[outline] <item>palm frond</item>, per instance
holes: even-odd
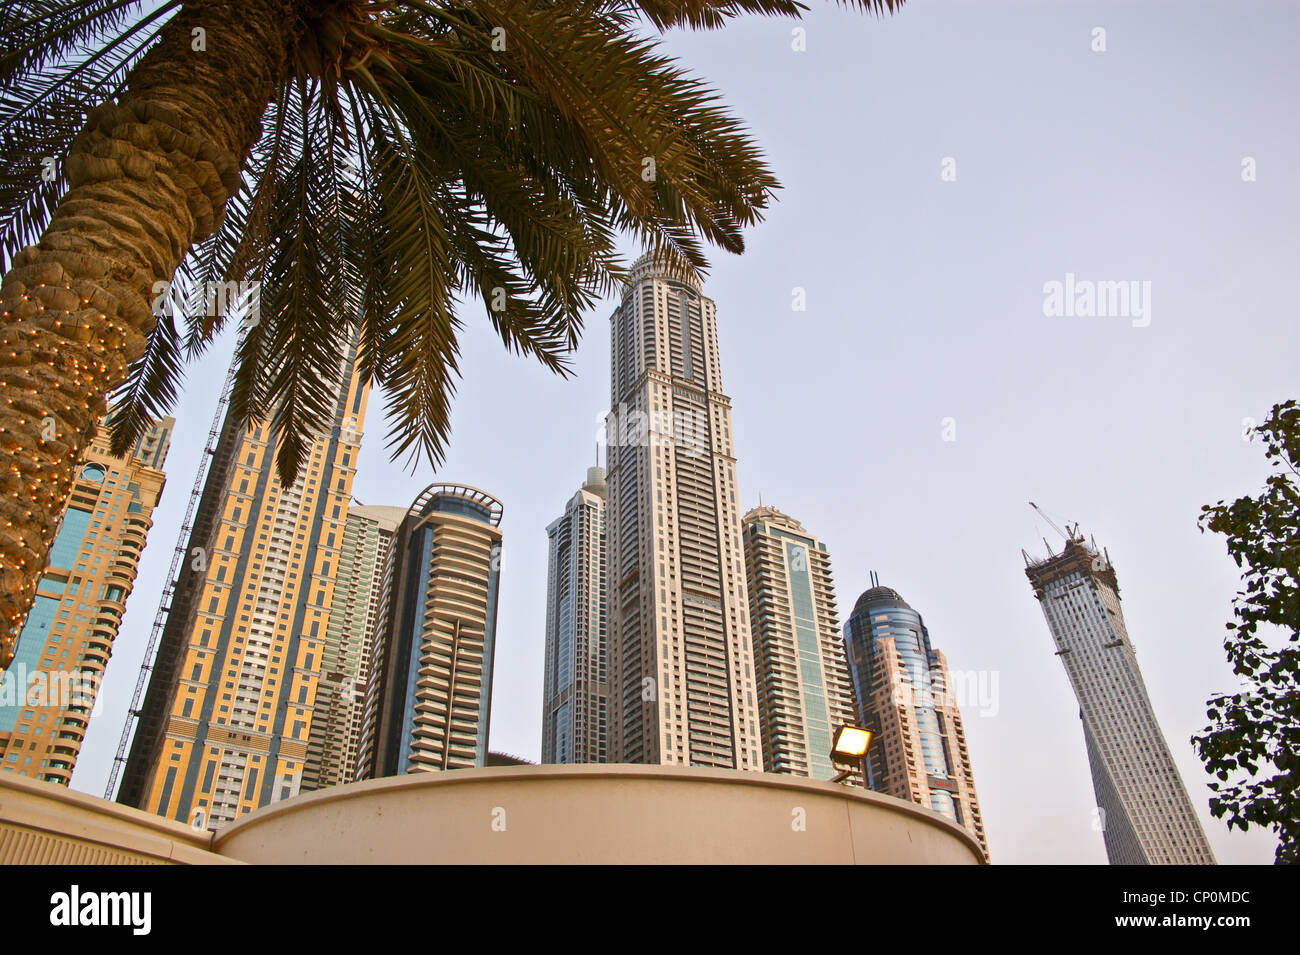
[[[0,91],[8,91],[16,81],[28,75],[41,72],[48,65],[59,62],[70,54],[85,53],[96,48],[103,41],[120,37],[119,30],[144,0],[17,0],[5,5],[0,16]],[[180,6],[178,1],[164,6]]]
[[[332,153],[340,144],[329,113],[319,108],[319,90],[289,83],[284,91],[283,141],[293,162],[275,183],[269,207],[269,253],[254,274],[260,286],[260,310],[255,324],[248,324],[237,348],[237,366],[230,397],[230,413],[247,422],[269,420],[276,447],[276,465],[283,485],[292,484],[316,437],[331,421],[352,321],[340,321],[342,243],[335,232],[339,211]]]
[[[457,334],[461,324],[454,313],[455,271],[448,231],[436,199],[436,187],[427,174],[391,100],[369,74],[363,71],[372,143],[372,183],[377,201],[374,238],[380,259],[390,268],[384,287],[391,313],[380,321],[376,362],[388,391],[388,411],[395,421],[387,439],[394,458],[409,452],[440,463],[450,430],[450,405],[459,371]]]
[[[719,2],[712,0],[615,0],[598,4],[602,13],[613,17],[622,25],[629,23],[639,15],[661,31],[680,26],[696,29],[717,29],[726,25],[729,20],[744,14],[796,17],[809,8],[793,0],[726,0]]]
[[[599,5],[603,11],[617,17],[624,23],[634,15],[638,14],[660,30],[683,26],[693,29],[716,29],[725,26],[730,20],[743,15],[778,16],[799,18],[809,7],[795,0],[677,0],[614,0]],[[894,12],[903,6],[905,0],[835,0],[837,5],[879,15]]]
[[[139,0],[112,5],[92,4],[83,17],[104,41],[77,58],[28,57],[23,49],[9,49],[15,42],[8,33],[4,34],[0,90],[0,135],[6,161],[0,164],[0,269],[7,270],[16,251],[37,240],[66,189],[63,165],[92,105],[117,97],[131,68],[155,41],[164,21],[180,6],[180,0],[170,0],[148,10],[130,26],[119,28]],[[14,29],[21,37],[38,28],[40,13],[61,10],[68,4],[38,2],[15,14]],[[37,41],[36,52],[61,48],[54,40]]]
[[[123,455],[147,428],[170,410],[179,395],[184,373],[183,352],[173,313],[165,310],[157,319],[148,337],[143,355],[132,364],[127,382],[110,397],[112,412],[107,423],[111,433],[111,449],[114,454]]]
[[[593,304],[596,292],[614,288],[616,256],[613,229],[598,211],[585,211],[567,183],[531,154],[530,130],[551,130],[542,140],[554,138],[558,116],[520,125],[517,110],[482,110],[480,101],[457,109],[428,110],[424,104],[450,99],[400,81],[392,96],[405,115],[421,121],[410,125],[418,157],[443,206],[459,269],[457,285],[478,289],[485,301],[504,295],[512,307],[488,309],[507,345],[541,358],[550,368],[560,369],[559,353],[576,345],[583,310]],[[419,71],[419,81],[436,84],[443,79],[428,70]],[[507,85],[500,77],[485,77],[483,86],[498,89]],[[507,315],[523,319],[513,330],[502,325]],[[537,302],[524,305],[523,296],[537,296]],[[569,142],[568,150],[580,152],[579,143]]]
[[[759,222],[779,187],[755,142],[704,83],[680,68],[641,27],[715,29],[742,15],[798,17],[808,8],[798,0],[364,0],[359,4],[306,4],[293,25],[287,65],[244,164],[240,188],[226,200],[207,239],[186,252],[174,280],[178,287],[257,281],[260,292],[258,321],[241,328],[230,412],[245,421],[270,421],[281,481],[292,482],[316,435],[332,421],[335,388],[354,340],[361,378],[388,390],[389,449],[439,462],[446,447],[458,370],[459,308],[475,297],[505,346],[565,375],[588,309],[620,286],[626,272],[616,250],[622,232],[697,273],[707,270],[706,246],[743,252],[745,229]],[[61,168],[91,107],[113,100],[185,0],[16,0],[0,10],[0,263],[40,236],[67,187]],[[230,312],[208,308],[202,295],[184,315],[162,314],[114,398],[114,446],[130,444],[146,420],[171,409],[185,367],[229,325]],[[895,10],[903,0],[836,0],[839,5],[879,13]]]
[[[475,3],[492,21],[506,24],[507,36],[522,35],[512,66],[556,103],[569,120],[584,128],[604,181],[610,182],[610,204],[624,213],[622,224],[679,247],[684,257],[698,268],[707,266],[696,235],[737,253],[744,248],[734,224],[753,224],[779,184],[763,166],[758,148],[740,132],[740,123],[715,106],[717,96],[657,51],[657,42],[504,0],[479,0]],[[694,161],[701,138],[711,141],[711,161],[702,166]]]

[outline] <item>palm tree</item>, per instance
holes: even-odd
[[[704,242],[741,253],[743,228],[759,220],[778,184],[741,124],[716,104],[718,96],[663,55],[645,28],[716,28],[743,13],[797,17],[805,7],[794,0],[15,0],[0,16],[0,451],[0,668],[33,596],[79,458],[112,395],[115,450],[128,448],[147,419],[165,412],[176,397],[185,363],[201,353],[227,323],[228,308],[174,309],[165,283],[209,289],[248,280],[260,290],[255,321],[243,321],[230,413],[273,422],[280,479],[289,484],[325,418],[345,329],[360,335],[362,373],[389,393],[392,451],[439,460],[446,440],[463,302],[478,297],[504,344],[563,374],[586,308],[616,286],[623,271],[613,245],[621,229],[692,269],[705,269]],[[882,15],[903,0],[839,0]]]

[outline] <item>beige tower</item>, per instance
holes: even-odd
[[[836,728],[855,722],[853,694],[837,617],[829,555],[824,545],[805,531],[799,522],[767,505],[748,511],[743,520],[747,580],[753,635],[765,771],[830,779],[837,773],[829,757]]]
[[[762,756],[754,682],[729,400],[722,390],[714,302],[703,296],[695,279],[674,274],[645,255],[633,267],[622,300],[612,316],[612,409],[606,423],[607,475],[608,617],[610,660],[610,762],[684,764],[762,771]]]
[[[301,789],[313,790],[352,781],[359,750],[363,708],[374,636],[379,623],[382,600],[394,533],[408,512],[405,508],[359,505],[348,508],[322,660],[322,674],[318,686]]]
[[[108,432],[102,425],[85,453],[53,543],[49,563],[19,637],[14,658],[0,685],[0,768],[52,782],[69,783],[97,696],[137,571],[137,567],[165,481],[162,468],[174,423],[173,418],[164,418],[146,428],[133,447],[122,457],[110,453]]]
[[[276,474],[274,443],[267,423],[244,429],[227,416],[200,502],[117,797],[118,801],[192,824],[217,828],[265,804],[294,795],[300,790],[325,649],[335,578],[342,552],[347,508],[358,456],[368,388],[359,379],[354,366],[355,342],[341,366],[331,427],[316,438],[293,486],[283,487]]]

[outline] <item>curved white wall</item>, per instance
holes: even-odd
[[[214,852],[248,863],[694,863],[979,864],[984,860],[977,844],[965,831],[932,812],[890,797],[794,777],[714,769],[623,765],[490,767],[372,780],[313,793],[264,808],[226,827],[213,841]]]

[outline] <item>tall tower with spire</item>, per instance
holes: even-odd
[[[610,659],[610,762],[696,765],[762,771],[763,763],[756,696],[729,398],[723,394],[714,302],[702,295],[699,282],[647,254],[634,264],[621,302],[611,317],[611,411],[606,423],[607,463],[608,620]]]

